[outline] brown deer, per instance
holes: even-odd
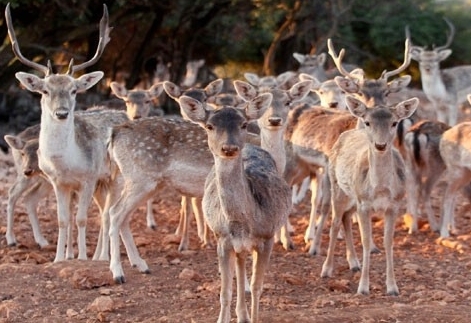
[[[409,227],[409,233],[411,234],[418,231],[418,216],[423,213],[427,216],[430,227],[432,231],[438,231],[439,227],[435,217],[431,202],[431,196],[432,190],[442,175],[446,168],[443,160],[440,154],[439,147],[440,140],[443,132],[451,127],[441,121],[423,120],[413,124],[404,137],[403,154],[406,170],[406,188],[407,208],[405,216],[405,222],[410,222]]]
[[[103,72],[98,71],[85,74],[77,78],[72,77],[75,73],[88,67],[97,62],[109,40],[108,12],[105,4],[103,16],[100,22],[99,43],[94,57],[88,61],[78,65],[74,65],[73,58],[70,62],[68,71],[64,74],[54,74],[50,61],[46,66],[27,59],[21,54],[17,39],[12,24],[9,3],[5,11],[8,32],[15,55],[22,63],[45,74],[44,79],[33,74],[21,72],[15,74],[17,78],[27,90],[41,94],[41,127],[39,135],[39,144],[38,157],[39,167],[53,185],[57,201],[57,209],[59,229],[55,262],[61,261],[67,258],[73,258],[72,247],[67,245],[67,256],[65,252],[67,232],[71,218],[70,212],[73,194],[77,194],[78,200],[78,208],[76,216],[76,222],[78,229],[78,259],[87,259],[86,246],[86,231],[87,211],[95,191],[96,186],[106,186],[109,179],[110,170],[105,140],[108,126],[116,121],[110,115],[108,124],[94,124],[74,115],[77,94],[85,91],[97,83],[103,76]]]
[[[291,209],[290,188],[280,175],[275,163],[268,152],[252,145],[245,145],[247,132],[247,121],[261,117],[270,104],[272,93],[264,93],[249,102],[245,109],[241,110],[231,107],[224,107],[215,111],[207,111],[202,103],[190,97],[180,97],[180,105],[190,119],[206,130],[209,148],[214,158],[214,166],[206,179],[203,206],[205,219],[217,238],[218,259],[221,276],[220,311],[218,323],[227,323],[231,321],[230,305],[232,297],[232,289],[234,270],[236,274],[237,298],[236,311],[238,322],[259,322],[259,301],[262,291],[264,275],[269,265],[269,261],[274,242],[274,234],[286,220]],[[251,313],[250,317],[246,306],[244,286],[246,269],[246,258],[250,252],[253,256],[253,267],[251,283]]]
[[[450,237],[450,231],[453,235],[456,231],[454,218],[454,214],[456,203],[456,198],[458,191],[468,185],[467,194],[469,199],[469,185],[471,178],[471,121],[460,123],[443,132],[439,145],[440,154],[446,167],[444,177],[446,187],[443,198],[443,205],[440,222],[440,237],[445,238]],[[471,95],[468,95],[467,99],[471,104]]]
[[[460,66],[444,69],[440,69],[440,63],[451,55],[452,50],[448,48],[451,44],[455,33],[455,29],[452,23],[448,19],[444,19],[449,28],[448,36],[445,45],[428,50],[424,47],[413,45],[410,50],[412,59],[416,60],[419,64],[420,71],[423,90],[428,98],[433,104],[436,112],[437,120],[453,126],[457,124],[459,117],[459,105],[466,101],[466,96],[471,90],[471,65]],[[406,28],[406,38],[410,40],[410,32],[408,26]]]
[[[321,277],[331,277],[333,272],[333,261],[338,231],[342,222],[344,227],[347,250],[347,259],[351,270],[359,270],[360,264],[355,253],[352,236],[351,214],[356,211],[358,215],[363,249],[363,260],[360,280],[357,294],[369,294],[369,278],[370,256],[372,237],[371,216],[375,214],[384,215],[384,245],[386,256],[386,283],[388,295],[398,295],[399,293],[394,274],[393,257],[393,240],[396,218],[400,209],[400,204],[405,194],[405,175],[404,164],[401,156],[393,144],[397,126],[400,120],[407,118],[414,113],[419,101],[416,97],[400,103],[394,106],[379,106],[369,109],[364,103],[353,97],[347,96],[347,107],[352,114],[361,120],[364,126],[362,128],[349,130],[342,133],[333,147],[329,159],[328,171],[332,192],[331,200],[332,206],[332,223],[330,231],[330,238],[327,256],[322,268]]]

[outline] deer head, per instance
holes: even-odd
[[[33,74],[22,72],[16,73],[16,77],[26,89],[33,92],[37,92],[41,94],[41,105],[44,116],[48,115],[54,120],[65,120],[75,110],[76,94],[85,91],[94,85],[103,77],[104,73],[100,71],[84,74],[78,78],[74,78],[73,74],[90,66],[96,63],[101,56],[106,45],[110,41],[109,34],[111,29],[108,25],[109,18],[106,5],[104,5],[104,12],[100,24],[99,42],[97,50],[93,58],[79,65],[74,65],[74,59],[70,60],[68,71],[64,74],[55,74],[52,69],[52,63],[48,61],[47,66],[39,64],[24,57],[21,52],[19,46],[13,26],[10,11],[10,3],[5,8],[5,14],[9,37],[12,44],[12,48],[15,55],[23,64],[45,74],[44,79]]]
[[[440,62],[444,60],[450,56],[453,50],[447,48],[451,45],[453,40],[455,32],[454,26],[448,19],[444,18],[445,21],[449,28],[447,39],[445,45],[433,48],[432,50],[428,50],[424,47],[412,45],[410,51],[412,59],[416,60],[419,64],[419,66],[421,73],[426,74],[433,75],[439,72],[439,66]],[[406,39],[412,43],[410,33],[409,26],[406,26]]]
[[[363,70],[357,69],[350,72],[346,71],[342,65],[342,60],[345,54],[345,50],[343,48],[338,55],[333,47],[331,39],[328,39],[328,43],[329,53],[334,61],[335,65],[343,76],[339,76],[335,77],[335,83],[346,92],[356,97],[365,103],[367,107],[372,107],[380,105],[385,105],[386,101],[387,95],[391,93],[397,92],[406,87],[411,82],[411,77],[407,75],[398,78],[390,82],[387,81],[391,77],[399,74],[409,66],[411,60],[410,49],[410,41],[406,38],[405,45],[405,51],[403,64],[395,70],[389,71],[384,70],[378,79],[366,79]]]

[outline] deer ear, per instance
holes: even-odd
[[[246,108],[245,113],[248,120],[255,120],[261,117],[265,112],[271,104],[273,97],[274,96],[270,93],[264,93],[251,100],[250,102]]]
[[[37,76],[33,74],[22,72],[18,72],[14,75],[26,89],[32,92],[37,92],[41,93],[43,86],[44,82],[43,79],[42,79]]]
[[[293,56],[296,60],[297,61],[301,64],[304,63],[305,59],[305,55],[295,52],[294,54],[293,52]]]
[[[13,149],[20,150],[24,148],[25,142],[20,138],[16,136],[10,135],[5,135],[4,138],[8,145]]]
[[[324,66],[324,65],[326,61],[326,53],[322,53],[318,55],[317,56],[317,61],[319,66]]]
[[[220,93],[223,87],[224,82],[223,79],[219,78],[220,79],[217,79],[208,84],[204,89],[205,92],[208,98],[209,97],[215,96]]]
[[[181,95],[181,90],[179,86],[169,81],[166,81],[163,83],[163,87],[168,96],[177,101],[178,101],[178,99]]]
[[[254,86],[246,82],[238,80],[234,80],[234,87],[239,97],[245,101],[248,102],[252,100],[257,97],[257,91]]]
[[[468,94],[467,97],[468,102],[471,104],[471,94]]]
[[[399,91],[407,87],[409,84],[411,80],[411,76],[409,75],[404,75],[388,83],[388,86],[387,84],[390,93],[394,93]]]
[[[249,83],[255,86],[258,86],[260,82],[260,80],[259,76],[253,73],[246,72],[245,74],[244,72],[244,77],[246,78]]]
[[[336,76],[334,79],[334,80],[339,87],[343,90],[348,93],[358,93],[359,91],[359,87],[357,83],[352,80],[351,79],[340,76]]]
[[[77,87],[77,91],[78,93],[83,92],[90,88],[96,84],[103,78],[104,74],[104,73],[100,71],[96,71],[94,72],[88,73],[81,76],[75,80],[76,85]]]
[[[322,83],[315,77],[309,74],[305,73],[301,73],[298,78],[302,81],[307,81],[307,80],[311,81],[311,90],[314,91],[319,89]]]
[[[367,109],[367,108],[363,102],[348,94],[345,98],[347,107],[351,114],[358,118],[363,118]]]
[[[313,87],[312,85],[312,81],[308,80],[304,81],[302,81],[297,83],[293,85],[289,91],[289,96],[291,100],[291,102],[296,102],[301,100],[305,98],[309,93]]]
[[[439,50],[438,55],[439,61],[442,61],[449,57],[451,55],[452,51],[451,49],[445,49],[440,51]]]
[[[183,118],[199,124],[203,127],[203,124],[206,119],[206,111],[203,104],[199,101],[195,99],[188,96],[183,95],[178,100]]]
[[[392,109],[393,111],[399,119],[404,119],[408,118],[414,113],[415,113],[417,107],[419,103],[419,99],[414,97],[410,99],[403,101],[399,103]]]
[[[149,87],[148,92],[150,96],[150,97],[155,98],[159,96],[160,96],[164,89],[163,87],[163,83],[161,82],[156,84],[154,84],[150,89]]]
[[[115,96],[121,99],[125,99],[127,95],[127,89],[121,84],[117,82],[111,82],[110,85],[110,87],[112,91]]]

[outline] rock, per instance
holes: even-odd
[[[184,268],[180,273],[179,275],[179,279],[186,280],[201,281],[202,279],[202,278],[197,272],[193,270],[188,268]]]
[[[109,312],[113,311],[114,306],[114,302],[110,296],[100,296],[94,300],[92,304],[89,305],[88,310],[92,311],[101,312]]]

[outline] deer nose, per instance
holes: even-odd
[[[27,177],[32,175],[33,174],[33,170],[31,169],[25,169],[24,171],[24,175],[27,176]]]
[[[387,144],[383,143],[385,144],[381,144],[375,143],[375,148],[379,151],[385,151],[386,149]]]
[[[223,145],[221,151],[222,149],[222,153],[227,157],[230,157],[237,156],[237,155],[239,151],[239,147],[235,145],[231,145],[227,144],[225,145]]]
[[[69,114],[69,111],[65,108],[59,108],[54,111],[54,115],[58,118],[56,119],[62,120],[67,118]]]
[[[338,102],[330,102],[329,105],[330,108],[337,108],[338,104]]]
[[[272,117],[274,118],[269,118],[269,121],[270,125],[274,126],[278,126],[281,125],[282,119],[278,117]]]

